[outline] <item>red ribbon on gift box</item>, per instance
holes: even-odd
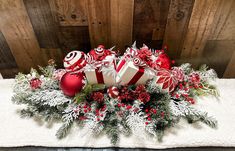
[[[128,83],[128,85],[133,85],[134,84],[141,78],[145,71],[144,67],[139,67],[138,71],[137,72]],[[128,61],[126,59],[122,59],[118,66],[117,67],[116,71],[119,72],[123,67],[126,63]]]
[[[132,85],[136,83],[141,77],[144,73],[145,71],[143,67],[139,67],[139,70],[138,71],[132,78],[129,82],[128,85]]]
[[[95,69],[96,79],[97,77],[97,83],[102,84],[104,84],[104,80],[102,72],[99,71],[99,69]]]

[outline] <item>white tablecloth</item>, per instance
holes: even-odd
[[[209,115],[213,115],[218,121],[218,129],[212,129],[201,123],[191,125],[182,120],[177,127],[167,130],[162,142],[157,142],[151,139],[141,139],[135,136],[132,136],[128,138],[121,136],[120,142],[116,146],[120,147],[135,148],[163,148],[186,147],[211,146],[218,146],[235,147],[235,79],[222,79],[215,81],[220,91],[220,101],[212,97],[202,98],[198,100],[197,107],[201,107],[203,111],[208,111]],[[0,147],[30,146],[68,147],[112,147],[109,140],[105,135],[98,138],[93,138],[88,135],[85,135],[84,131],[74,127],[69,135],[65,139],[59,140],[54,135],[61,124],[54,124],[51,126],[46,125],[48,124],[38,122],[33,119],[21,119],[17,111],[22,107],[11,103],[13,79],[8,80],[0,80]]]

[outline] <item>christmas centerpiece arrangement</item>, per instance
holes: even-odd
[[[13,102],[19,104],[26,104],[25,108],[20,111],[22,117],[36,117],[44,120],[48,122],[59,121],[63,123],[55,135],[59,138],[64,138],[74,124],[87,129],[95,135],[107,134],[113,144],[116,144],[119,139],[120,133],[127,136],[132,135],[140,136],[144,133],[149,134],[149,136],[161,140],[165,130],[177,124],[180,119],[184,119],[191,123],[198,122],[202,122],[213,128],[217,127],[217,121],[205,112],[197,109],[193,105],[197,103],[199,96],[212,95],[217,97],[218,93],[215,87],[209,82],[217,77],[215,72],[204,65],[197,70],[192,69],[189,63],[178,66],[173,66],[174,62],[167,56],[165,48],[161,50],[154,50],[149,48],[145,45],[141,48],[137,48],[134,43],[133,46],[127,49],[123,55],[119,57],[112,49],[114,48],[107,49],[102,45],[100,45],[86,54],[80,51],[72,51],[67,54],[63,61],[65,69],[57,69],[53,60],[49,60],[49,65],[45,67],[39,67],[40,71],[32,69],[30,74],[25,74],[19,73],[15,79]]]

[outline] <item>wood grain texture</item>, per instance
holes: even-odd
[[[209,36],[209,40],[235,40],[235,1],[233,0],[222,0],[220,3],[219,7],[216,11],[215,13],[215,17],[211,28],[211,35]]]
[[[223,78],[234,78],[235,76],[235,49],[233,53],[233,54],[227,66],[223,75]]]
[[[54,14],[55,20],[57,20],[59,22],[60,26],[88,26],[87,9],[86,5],[86,0],[49,0],[49,1],[51,8],[51,9],[55,15]]]
[[[158,48],[161,47],[167,21],[167,17],[170,3],[170,0],[135,0],[134,9],[134,13],[133,34],[133,41],[137,40],[137,47],[141,47],[143,43],[147,44],[149,46],[154,48]]]
[[[41,48],[57,48],[59,47],[58,38],[57,40],[58,27],[56,24],[51,12],[50,6],[48,0],[24,0],[24,3],[28,14],[32,24],[36,36]]]
[[[41,55],[42,59],[46,62],[49,62],[47,61],[51,59],[55,60],[55,62],[58,68],[63,68],[63,61],[62,61],[65,56],[62,52],[62,50],[58,48],[53,48],[49,49],[41,48]]]
[[[4,79],[9,78],[15,78],[15,75],[17,75],[19,71],[19,69],[17,68],[9,68],[5,69],[0,69],[0,72],[2,76]]]
[[[194,5],[193,10],[189,24],[188,29],[184,43],[182,52],[181,57],[185,58],[186,57],[200,57],[202,54],[207,41],[208,40],[211,33],[211,27],[212,27],[216,12],[221,4],[221,0],[208,0],[204,1],[196,0]]]
[[[117,0],[111,0],[110,2],[111,16],[110,14],[111,20],[111,45],[116,45],[116,48],[121,51],[119,52],[124,52],[126,47],[127,46],[132,44],[132,36],[133,18],[134,4],[134,0],[127,0],[123,1]]]
[[[205,46],[204,52],[203,52],[202,56],[207,58],[208,62],[207,64],[216,71],[219,77],[222,78],[227,66],[229,63],[232,56],[235,51],[235,41],[231,40],[208,40]],[[232,73],[235,69],[229,71]],[[201,64],[202,64],[202,62],[198,62]],[[228,70],[227,72],[229,72]]]
[[[89,29],[89,31],[91,46],[93,48],[100,44],[104,44],[106,47],[110,47],[110,36],[111,38],[110,31],[110,0],[87,0],[88,19]]]
[[[62,27],[60,27],[60,34],[59,39],[61,46],[62,51],[63,49],[64,54],[68,53],[71,50],[78,50],[82,51],[87,52],[91,49],[89,33],[89,30],[87,26],[77,27],[79,26],[72,26],[68,27],[64,26]]]
[[[31,67],[35,67],[38,65],[45,65],[45,62],[39,57],[41,53],[40,48],[31,24],[22,0],[10,0],[6,1],[4,0],[0,0],[0,15],[1,13],[0,22],[0,27],[3,34],[15,58],[17,64],[20,70],[21,71],[28,72]]]
[[[4,36],[0,30],[0,69],[13,68],[17,67],[15,60],[7,43]]]
[[[168,46],[169,47],[169,51],[168,53],[171,58],[179,58],[183,47],[183,43],[185,38],[185,34],[186,34],[189,22],[194,4],[194,0],[171,0],[168,17],[167,19],[167,23],[165,31],[164,39],[163,44]]]

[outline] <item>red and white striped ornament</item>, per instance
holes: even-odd
[[[140,58],[134,58],[133,61],[134,65],[142,67],[146,66],[146,62],[145,64],[143,61],[142,62]]]
[[[86,62],[90,64],[94,62],[95,61],[93,56],[92,55],[88,53],[88,54],[85,55],[85,58]]]
[[[138,52],[137,49],[129,48],[127,48],[125,53],[124,56],[128,57],[132,57],[137,56]]]
[[[99,45],[96,49],[95,47],[95,51],[98,56],[102,56],[103,55],[105,50],[103,45]]]
[[[111,87],[109,87],[107,91],[108,94],[110,98],[117,98],[119,95],[119,91],[117,87],[113,86]]]
[[[75,71],[80,69],[86,65],[85,55],[84,52],[78,51],[72,51],[68,53],[64,59],[64,61],[63,59],[65,69],[69,70],[70,71]]]

